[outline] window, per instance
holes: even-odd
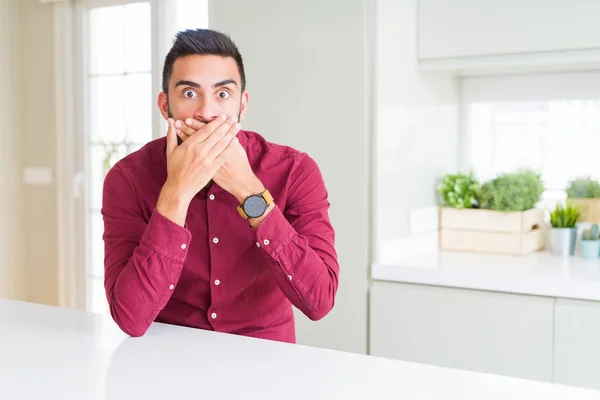
[[[83,116],[79,124],[84,135],[77,149],[83,156],[80,161],[85,183],[84,213],[79,220],[78,231],[84,232],[83,254],[77,258],[85,262],[86,310],[103,314],[108,311],[104,285],[104,268],[103,223],[101,213],[102,189],[106,173],[118,160],[135,151],[154,138],[165,135],[160,131],[167,124],[157,122],[162,118],[156,105],[162,72],[162,59],[157,64],[156,59],[163,58],[172,42],[173,35],[181,29],[208,27],[208,2],[199,0],[136,1],[128,0],[105,2],[80,0],[78,10],[81,61],[77,66],[81,81],[79,86],[83,107],[80,112]],[[158,37],[161,43],[153,42]]]
[[[526,75],[507,77],[468,78],[463,81],[462,87],[465,112],[466,143],[464,168],[472,167],[480,180],[488,180],[504,172],[510,172],[522,167],[528,167],[538,170],[542,175],[546,189],[542,200],[548,205],[566,197],[565,189],[570,179],[580,176],[590,176],[600,180],[600,159],[596,156],[600,143],[600,72],[545,75]]]

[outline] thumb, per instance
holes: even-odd
[[[168,120],[168,129],[166,137],[167,143],[166,149],[167,155],[171,154],[177,147],[178,146],[177,137],[176,131],[174,125],[174,121],[171,117]]]

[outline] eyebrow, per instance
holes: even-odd
[[[201,88],[201,84],[192,81],[186,80],[180,80],[176,83],[175,87],[182,86],[182,85],[186,86],[190,86],[196,88]],[[223,86],[230,84],[237,86],[237,82],[235,80],[231,79],[227,79],[216,83],[211,86],[215,88]]]

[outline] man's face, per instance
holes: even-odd
[[[163,91],[159,94],[158,105],[164,118],[173,118],[177,120],[183,120],[191,118],[207,123],[221,114],[238,117],[240,122],[244,116],[248,97],[247,93],[242,93],[241,88],[240,75],[234,59],[230,57],[224,57],[209,55],[191,55],[175,59],[169,85],[168,97]]]

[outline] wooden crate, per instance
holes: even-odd
[[[581,215],[578,221],[579,222],[596,223],[600,223],[600,199],[596,198],[572,198],[568,199],[568,203],[578,206],[581,212]]]
[[[440,248],[444,250],[476,252],[519,255],[533,252],[543,249],[545,244],[544,215],[542,210],[531,210],[520,212],[503,212],[487,210],[473,209],[461,210],[443,207],[440,210],[440,227],[439,238]]]

